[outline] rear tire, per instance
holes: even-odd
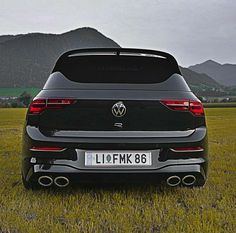
[[[25,189],[30,190],[35,190],[40,188],[39,185],[26,180],[22,174],[22,182]]]

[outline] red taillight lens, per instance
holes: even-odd
[[[46,99],[35,99],[37,100],[33,100],[30,105],[29,108],[29,113],[32,114],[40,114],[46,107]]]
[[[76,102],[75,101],[74,99],[66,99],[62,98],[64,99],[39,99],[33,100],[29,107],[29,114],[39,114],[45,110],[46,109],[60,109],[72,104]]]
[[[73,99],[48,99],[47,102],[47,108],[62,108],[69,105],[73,104],[76,101]]]
[[[40,147],[34,146],[29,150],[33,151],[44,152],[61,152],[65,150],[65,148],[57,147]]]
[[[197,101],[190,101],[189,109],[193,114],[197,116],[201,116],[204,115],[204,109],[202,103]]]
[[[160,102],[169,108],[173,110],[182,111],[190,111],[193,115],[197,116],[201,116],[204,115],[204,111],[202,103],[198,101],[192,100],[161,100]]]
[[[189,100],[162,100],[161,103],[165,105],[171,109],[176,110],[185,111],[189,110]]]

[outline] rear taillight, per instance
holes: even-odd
[[[29,108],[29,113],[32,114],[39,114],[45,109],[46,105],[46,99],[35,99],[37,100],[33,100],[30,105]]]
[[[45,110],[46,109],[60,109],[72,104],[76,102],[75,101],[74,99],[67,99],[69,98],[63,99],[65,98],[61,98],[59,99],[36,99],[32,101],[29,107],[29,114],[39,114]]]
[[[62,108],[69,105],[73,104],[76,101],[73,99],[48,99],[47,102],[47,108]]]
[[[192,100],[171,100],[167,99],[169,100],[161,100],[160,102],[164,105],[173,110],[182,111],[190,111],[193,115],[198,116],[202,116],[204,115],[204,111],[202,103],[200,101]]]
[[[193,114],[197,116],[201,116],[204,115],[204,109],[202,103],[197,101],[190,101],[189,104],[189,109]]]

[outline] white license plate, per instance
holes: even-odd
[[[128,151],[118,151],[112,152],[108,151],[104,152],[98,151],[89,151],[85,152],[85,166],[107,166],[105,167],[114,166],[151,166],[152,164],[151,156],[151,152],[133,151],[132,152]]]

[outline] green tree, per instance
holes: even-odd
[[[18,101],[23,104],[27,107],[30,103],[32,98],[31,94],[30,94],[25,91],[18,97]]]

